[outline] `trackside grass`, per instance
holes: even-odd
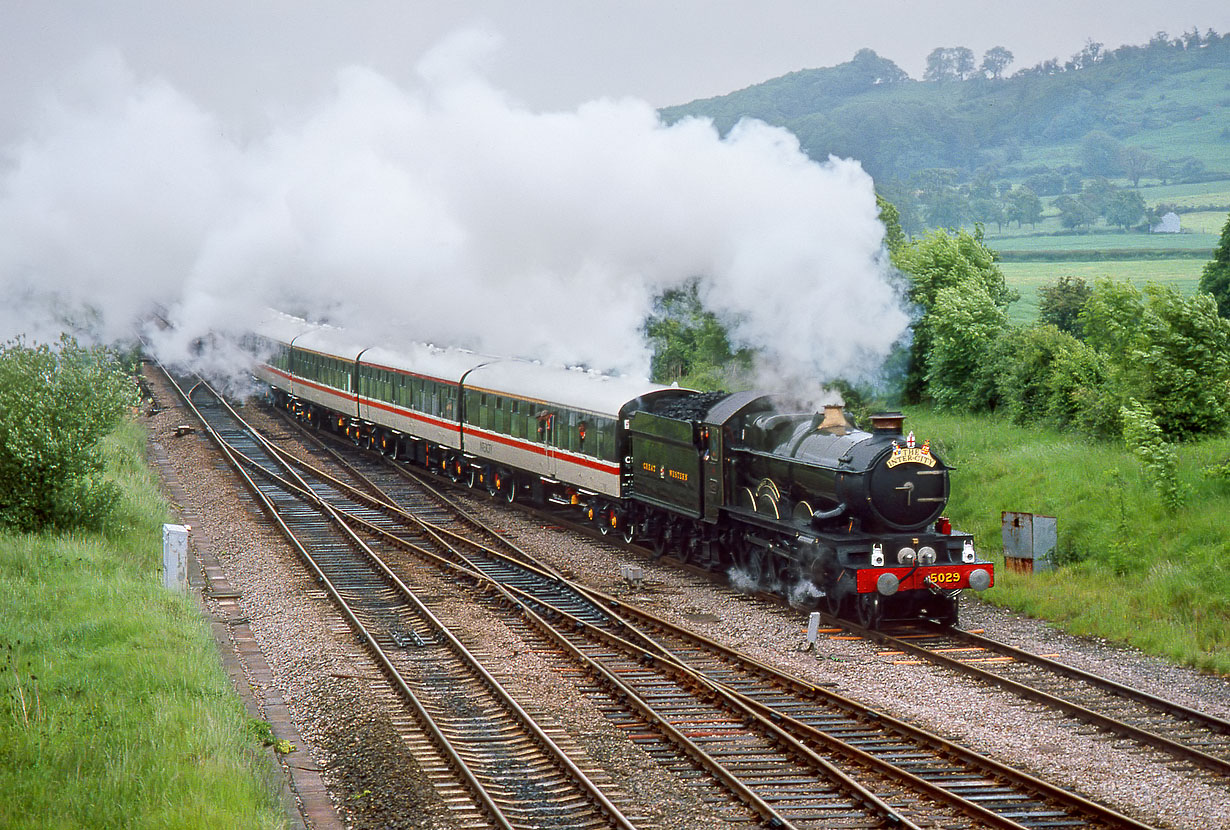
[[[139,425],[127,423],[108,439],[109,475],[122,486],[125,495],[120,510],[104,534],[67,537],[0,534],[0,794],[0,828],[272,828],[286,826],[276,791],[278,776],[223,671],[209,633],[191,597],[170,594],[161,587],[161,525],[168,513],[143,459],[145,436]]]
[[[948,463],[955,465],[949,513],[955,525],[975,533],[979,548],[997,560],[997,586],[983,595],[988,600],[1034,617],[1047,618],[1069,632],[1120,641],[1203,670],[1230,675],[1230,536],[1225,528],[1230,513],[1230,481],[1204,476],[1204,468],[1230,460],[1230,437],[1179,446],[1178,478],[1188,490],[1185,505],[1175,512],[1166,510],[1138,462],[1119,442],[1102,442],[1065,432],[1037,427],[1022,428],[996,416],[972,416],[913,409],[906,424],[922,438],[929,438]],[[1059,517],[1058,567],[1051,573],[1027,576],[1009,573],[1002,566],[1001,514],[1005,509]]]

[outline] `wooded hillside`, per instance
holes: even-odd
[[[670,122],[690,115],[710,117],[723,132],[746,116],[791,129],[811,157],[824,160],[831,154],[860,160],[884,194],[901,208],[907,232],[926,226],[956,226],[962,222],[1031,221],[1029,196],[1048,197],[1081,193],[1093,178],[1121,178],[1124,185],[1194,183],[1230,179],[1230,35],[1193,31],[1173,39],[1162,32],[1145,45],[1106,50],[1092,42],[1065,63],[1056,59],[1006,76],[1011,53],[1001,46],[987,52],[978,68],[969,49],[935,49],[928,63],[927,80],[913,80],[891,61],[866,48],[839,66],[798,71],[727,95],[665,109],[662,116]],[[1007,184],[1019,191],[1017,216],[1000,216],[975,200],[1002,204]],[[956,192],[964,201],[955,207],[939,204]],[[1086,218],[1073,211],[1074,228]],[[915,211],[910,195],[920,198]]]

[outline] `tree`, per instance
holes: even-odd
[[[1065,194],[1054,201],[1054,206],[1059,209],[1061,226],[1072,229],[1082,226],[1091,225],[1097,220],[1097,213],[1083,200]]]
[[[978,275],[970,275],[940,289],[925,322],[930,343],[925,362],[925,382],[928,395],[941,407],[969,411],[980,411],[991,408],[995,386],[993,374],[987,370],[989,363],[987,359],[996,340],[1007,327],[1007,316]]]
[[[85,349],[65,335],[55,349],[46,345],[29,346],[19,340],[0,346],[0,525],[24,532],[100,529],[118,500],[118,488],[102,479],[104,461],[99,444],[137,401],[135,387],[106,349]]]
[[[1065,65],[1065,69],[1071,71],[1089,68],[1104,59],[1106,53],[1103,45],[1088,38],[1083,49],[1072,57],[1070,61]]]
[[[923,80],[937,82],[968,79],[974,72],[976,67],[974,52],[966,47],[941,47],[935,49],[928,55],[924,71]]]
[[[1120,189],[1105,177],[1099,176],[1086,181],[1080,197],[1081,201],[1085,204],[1098,216],[1106,216],[1111,202]]]
[[[956,188],[945,188],[929,194],[926,215],[928,223],[931,227],[945,228],[954,230],[959,227],[968,215],[969,211],[968,201]]]
[[[1118,174],[1122,169],[1120,160],[1122,148],[1120,142],[1103,131],[1095,130],[1086,134],[1081,143],[1080,152],[1082,167],[1087,176],[1112,176]]]
[[[1002,204],[993,198],[971,198],[969,205],[969,212],[973,221],[985,225],[996,224],[998,230],[1002,230],[1006,217],[1006,213]]]
[[[996,263],[994,252],[985,247],[980,229],[973,234],[963,230],[953,234],[943,231],[935,231],[906,246],[895,258],[896,265],[907,275],[910,285],[906,298],[920,309],[920,317],[913,327],[914,335],[910,348],[905,393],[910,400],[921,400],[927,393],[928,356],[931,350],[933,332],[938,329],[930,324],[930,316],[937,307],[943,288],[981,286],[983,292],[994,306],[1003,310],[1020,296],[1007,287],[1002,271]],[[983,319],[985,309],[967,307],[963,313]],[[936,364],[949,362],[950,356],[946,356]],[[948,331],[942,325],[938,330]]]
[[[1034,191],[1027,187],[1022,186],[1013,190],[1008,196],[1005,213],[1008,221],[1017,221],[1019,228],[1023,222],[1034,226],[1040,220],[1043,210],[1041,201]]]
[[[895,205],[877,193],[876,198],[879,218],[885,227],[885,245],[890,253],[890,255],[894,255],[906,245],[906,237],[900,222],[900,214]]]
[[[1144,215],[1146,206],[1142,196],[1136,190],[1119,190],[1110,199],[1105,213],[1108,223],[1119,227],[1126,231],[1130,227],[1138,223]]]
[[[1003,46],[997,46],[987,50],[984,54],[981,65],[981,70],[992,79],[997,81],[1001,78],[1004,71],[1014,60],[1014,54]]]
[[[956,75],[948,50],[942,47],[937,47],[928,54],[923,76],[923,81],[934,82],[941,82],[954,79]]]
[[[1147,173],[1153,169],[1156,163],[1156,158],[1147,151],[1139,147],[1129,145],[1123,147],[1120,152],[1120,166],[1125,174],[1132,182],[1134,187],[1139,187],[1139,181]]]
[[[745,349],[733,350],[725,328],[714,314],[705,309],[699,297],[698,284],[694,281],[685,287],[670,290],[657,299],[654,314],[645,323],[645,332],[654,349],[650,370],[655,381],[666,383],[676,382],[702,389],[717,389],[732,382],[731,374],[749,370],[751,363],[751,352]]]
[[[1219,315],[1224,318],[1230,318],[1230,215],[1221,232],[1220,239],[1212,260],[1205,265],[1199,283],[1199,289],[1211,295],[1215,301]]]
[[[1110,368],[1109,391],[1124,406],[1132,397],[1144,404],[1162,428],[1179,439],[1220,432],[1230,425],[1230,321],[1219,316],[1213,297],[1203,292],[1187,298],[1172,287],[1148,283],[1142,293],[1131,284],[1100,279],[1081,314],[1081,324],[1089,344],[1105,354]]]
[[[976,70],[976,60],[973,51],[965,47],[955,47],[951,50],[953,63],[958,79],[965,80],[972,76]]]
[[[1041,322],[1053,325],[1061,331],[1078,338],[1082,337],[1079,315],[1092,293],[1092,289],[1082,278],[1071,276],[1061,276],[1054,285],[1042,286],[1039,290],[1039,318]]]
[[[909,75],[892,61],[881,57],[874,50],[867,48],[863,48],[856,53],[850,63],[862,80],[872,86],[884,84],[900,83],[909,79]]]
[[[1055,382],[1054,371],[1069,357],[1080,352],[1082,344],[1071,335],[1046,322],[1022,327],[1006,328],[994,347],[992,357],[986,362],[993,377],[999,406],[1018,424],[1051,422],[1062,427],[1071,421],[1071,406],[1067,398],[1066,384]]]

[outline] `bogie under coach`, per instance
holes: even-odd
[[[839,406],[800,414],[783,397],[756,392],[705,393],[422,344],[394,350],[357,343],[344,331],[275,313],[260,326],[251,341],[260,358],[255,374],[269,385],[274,402],[311,425],[348,435],[352,440],[512,502],[517,499],[574,506],[603,533],[651,544],[656,551],[786,595],[799,604],[815,604],[873,627],[888,619],[930,618],[954,625],[960,589],[984,590],[993,584],[993,566],[977,555],[970,535],[955,532],[942,514],[948,499],[949,469],[928,445],[904,433],[901,414],[875,416],[870,432],[857,429]]]

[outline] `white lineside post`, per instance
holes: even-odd
[[[807,634],[807,646],[810,650],[815,648],[818,635],[818,629],[820,620],[820,616],[819,612],[811,612],[809,616]]]
[[[167,589],[182,592],[187,590],[187,553],[189,528],[183,525],[163,524],[163,583]]]

